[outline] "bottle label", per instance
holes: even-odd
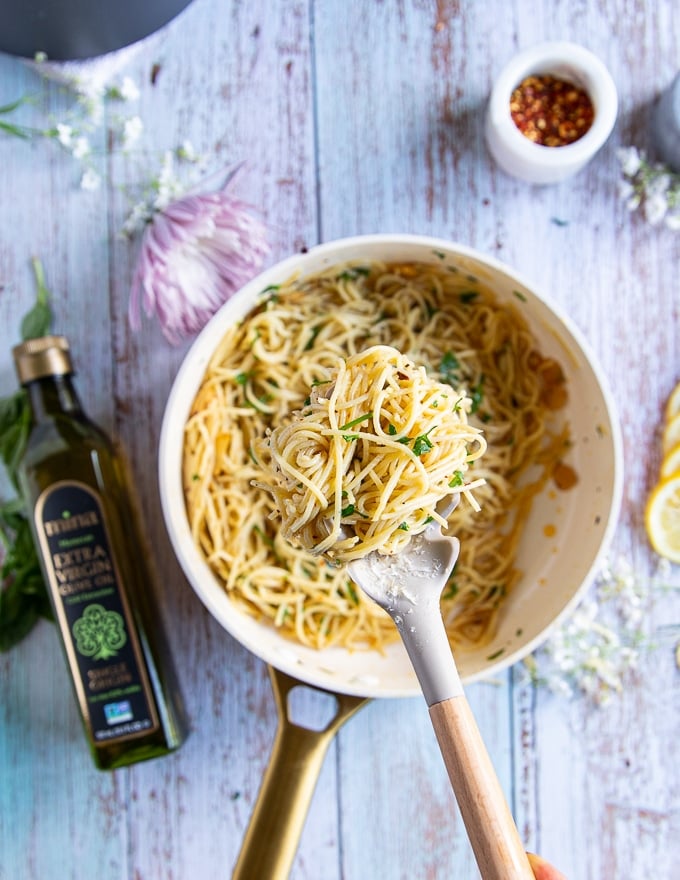
[[[83,483],[65,481],[53,485],[41,494],[35,506],[35,522],[57,618],[61,629],[82,713],[94,741],[102,743],[146,735],[160,726],[135,625],[110,541],[105,512],[96,493]]]

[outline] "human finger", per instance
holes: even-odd
[[[557,869],[539,856],[532,853],[527,853],[530,865],[534,874],[535,880],[566,880],[566,877]]]

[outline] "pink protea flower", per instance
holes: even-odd
[[[129,302],[129,321],[135,331],[141,326],[141,308],[150,317],[156,313],[165,336],[171,344],[178,344],[184,337],[198,333],[223,303],[258,272],[268,251],[264,226],[253,214],[250,207],[229,194],[225,189],[233,174],[217,191],[201,194],[188,194],[153,212],[148,220],[143,236]]]

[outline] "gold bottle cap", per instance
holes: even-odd
[[[73,370],[68,340],[62,336],[53,335],[28,340],[14,347],[12,351],[19,380],[22,385],[46,376],[70,374]]]

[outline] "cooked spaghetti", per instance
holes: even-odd
[[[232,601],[247,613],[268,619],[284,633],[309,646],[380,647],[399,637],[390,618],[355,587],[343,569],[290,544],[272,514],[277,504],[270,493],[254,484],[266,482],[268,476],[255,450],[268,431],[290,422],[291,413],[311,404],[309,388],[328,382],[340,359],[350,358],[375,345],[391,345],[415,363],[426,367],[430,378],[467,393],[470,426],[483,428],[488,447],[482,459],[471,463],[466,477],[485,482],[474,491],[482,511],[460,502],[449,519],[450,532],[460,538],[460,555],[442,598],[442,610],[452,645],[475,647],[493,635],[498,607],[520,576],[515,563],[517,545],[534,496],[550,478],[569,445],[568,427],[556,416],[566,399],[565,379],[557,362],[541,355],[518,307],[498,303],[485,286],[442,259],[441,265],[372,263],[335,266],[319,275],[293,280],[263,294],[262,301],[241,321],[229,328],[211,359],[186,426],[183,473],[188,518],[194,539]]]
[[[267,441],[256,444],[256,454],[268,473],[267,487],[276,502],[274,517],[281,520],[281,534],[294,544],[342,563],[361,558],[373,551],[392,556],[400,551],[434,519],[446,527],[447,523],[435,509],[445,498],[464,493],[478,511],[478,506],[469,491],[484,482],[465,483],[465,472],[487,447],[480,430],[468,424],[466,415],[473,402],[464,394],[428,376],[424,367],[417,367],[393,347],[378,345],[339,361],[328,381],[313,388],[307,405],[267,435]]]

